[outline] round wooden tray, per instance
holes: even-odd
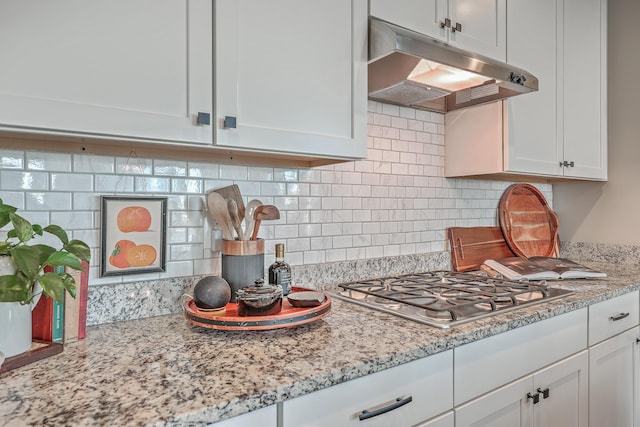
[[[284,298],[282,311],[276,315],[264,316],[239,316],[237,303],[228,303],[224,311],[206,311],[198,309],[191,297],[184,298],[182,302],[184,313],[186,320],[195,325],[207,328],[223,330],[269,330],[290,327],[312,322],[320,319],[330,313],[331,307],[331,298],[325,291],[325,300],[320,306],[299,308],[294,307]],[[315,291],[312,289],[293,287],[291,292],[308,291]]]
[[[506,242],[515,254],[522,257],[542,256],[553,257],[558,256],[560,247],[558,233],[558,219],[556,215],[549,207],[545,198],[537,188],[529,184],[513,184],[504,191],[499,203],[499,222]]]

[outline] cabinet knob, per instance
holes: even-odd
[[[537,392],[542,394],[544,399],[547,399],[550,395],[550,389],[548,388],[543,389],[539,388],[538,387]]]
[[[225,116],[224,121],[224,128],[236,128],[236,117],[234,116]]]
[[[199,125],[210,125],[211,123],[211,117],[210,113],[200,112],[198,112],[197,119],[198,126]]]
[[[445,18],[444,22],[441,21],[440,24],[441,28],[446,28],[444,27],[450,28],[451,26],[451,20],[449,18]]]
[[[452,25],[451,30],[453,33],[458,32],[462,32],[462,25],[460,23],[456,23],[455,26],[453,26]]]
[[[532,393],[527,393],[527,398],[533,400],[533,404],[535,404],[539,403],[539,399],[540,397],[539,393],[531,394]]]
[[[574,167],[574,163],[573,161],[569,162],[565,160],[566,161],[560,162],[560,166],[563,167]]]

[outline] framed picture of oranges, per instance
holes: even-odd
[[[101,196],[101,277],[106,276],[164,272],[166,267],[166,231],[167,197],[137,197],[115,196]]]

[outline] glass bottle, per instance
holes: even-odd
[[[291,267],[284,260],[284,244],[280,243],[275,245],[275,261],[269,268],[268,274],[269,278],[269,284],[280,285],[283,291],[283,295],[289,294],[291,290]]]

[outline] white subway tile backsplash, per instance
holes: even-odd
[[[153,173],[153,160],[150,159],[138,158],[133,149],[128,157],[119,157],[115,159],[116,169],[116,174],[150,175]]]
[[[67,154],[0,149],[0,199],[20,208],[26,218],[38,224],[57,223],[65,226],[74,237],[87,241],[92,249],[91,284],[95,285],[220,273],[220,257],[211,252],[211,224],[207,217],[204,192],[235,183],[240,187],[245,203],[256,197],[266,204],[275,204],[281,210],[281,220],[262,222],[259,235],[267,243],[265,265],[272,263],[275,242],[285,242],[287,262],[296,265],[445,251],[445,227],[458,226],[496,225],[496,208],[499,198],[510,182],[444,178],[444,115],[369,101],[368,126],[368,156],[366,160],[309,168],[256,166],[193,161],[139,158],[134,150],[121,157],[78,154]],[[98,278],[100,259],[100,195],[168,196],[167,239],[167,271],[163,273]],[[551,185],[542,183],[539,187],[551,204]]]
[[[38,191],[43,190],[48,190],[49,186],[49,175],[45,172],[27,172],[8,170],[2,170],[0,173],[0,190],[34,190]]]
[[[130,193],[134,191],[134,177],[130,175],[109,175],[102,174],[98,175],[95,175],[94,179],[95,191],[98,193],[103,193],[106,195],[113,195],[119,193]]]
[[[93,190],[93,175],[89,174],[69,173],[52,173],[50,176],[51,182],[50,189],[53,191],[89,191]]]
[[[61,210],[70,211],[72,210],[72,193],[56,192],[31,192],[26,194],[26,210],[55,211]]]
[[[5,169],[22,169],[24,166],[24,160],[25,154],[23,151],[15,150],[0,150],[0,168]]]
[[[159,176],[187,176],[187,162],[171,160],[154,160],[153,169],[154,175]]]
[[[51,153],[35,151],[30,151],[25,154],[26,162],[26,169],[44,171],[55,171],[70,172],[72,169],[71,154]]]

